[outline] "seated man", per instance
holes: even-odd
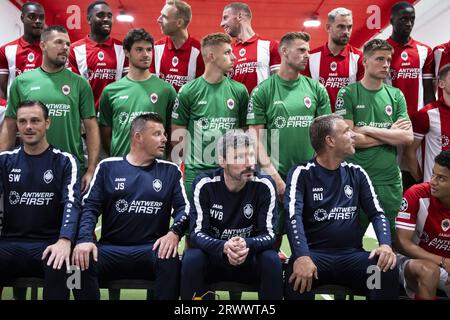
[[[360,166],[342,162],[346,157],[355,153],[354,134],[340,115],[327,115],[314,119],[310,128],[311,143],[317,154],[316,158],[291,168],[288,176],[284,204],[289,216],[286,223],[292,253],[286,273],[285,294],[286,299],[313,299],[311,289],[320,285],[331,284],[349,287],[356,292],[366,294],[369,299],[398,299],[398,271],[396,267],[396,257],[390,246],[391,240],[389,225],[367,173]],[[362,208],[373,225],[380,245],[370,253],[363,250],[362,241],[364,233],[359,223],[359,213]]]
[[[450,170],[450,149],[436,155],[430,182],[423,183],[414,185],[405,192],[401,207],[396,220],[397,235],[396,246],[399,252],[398,256],[400,275],[400,281],[409,297],[417,299],[435,299],[437,288],[443,291],[450,298]]]
[[[47,142],[46,133],[50,123],[47,106],[38,101],[23,101],[17,107],[17,126],[23,145],[12,151],[0,153],[0,191],[4,198],[4,214],[0,239],[0,286],[17,277],[44,277],[43,299],[69,299],[69,290],[66,283],[67,279],[66,271],[70,266],[71,245],[76,239],[77,225],[80,212],[80,185],[78,177],[78,162],[74,156],[56,149]]]
[[[276,220],[276,191],[271,178],[255,173],[255,157],[254,144],[249,135],[238,129],[230,130],[218,140],[217,151],[220,168],[200,174],[193,182],[193,204],[191,208],[191,239],[192,247],[185,251],[182,264],[181,279],[181,298],[186,300],[205,295],[207,283],[221,281],[234,281],[248,283],[259,282],[259,299],[282,299],[282,267],[276,251],[272,248],[275,240],[273,224]]]
[[[181,172],[177,166],[170,162],[156,159],[163,156],[167,140],[164,129],[162,117],[155,113],[141,114],[132,121],[130,130],[131,150],[126,156],[109,158],[101,161],[97,167],[88,192],[83,199],[83,209],[80,223],[78,240],[73,255],[73,262],[81,268],[81,290],[74,291],[78,299],[99,299],[100,295],[98,279],[112,280],[117,279],[156,279],[155,295],[158,300],[179,299],[179,270],[178,243],[188,224],[189,205],[184,188]],[[94,231],[100,213],[102,216],[102,224],[101,237],[98,243],[94,243]],[[172,208],[174,221],[169,229]]]

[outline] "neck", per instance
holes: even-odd
[[[375,78],[370,76],[366,73],[361,81],[361,83],[363,86],[365,88],[369,90],[377,90],[381,88],[383,84],[383,80],[381,79]]]
[[[40,37],[33,37],[33,36],[28,34],[24,34],[23,36],[26,42],[31,43],[29,44],[38,43],[40,41]]]
[[[278,72],[279,77],[283,79],[288,81],[297,80],[299,76],[299,72],[288,66],[287,64],[282,62],[280,68]]]
[[[402,45],[405,45],[410,40],[410,36],[404,36],[393,33],[391,36],[392,39],[396,42]]]
[[[178,49],[185,43],[189,36],[187,30],[188,29],[180,29],[177,33],[171,36],[170,37],[172,41],[175,48]]]
[[[127,154],[126,158],[129,163],[135,166],[141,166],[143,167],[148,166],[153,163],[153,162],[155,158],[154,157],[150,157],[144,154],[145,153],[136,152],[135,150],[131,150],[130,153]]]
[[[328,43],[328,47],[331,52],[334,56],[338,55],[346,46],[347,45],[338,45],[331,40],[329,39]]]
[[[446,93],[443,89],[443,99],[446,105],[449,106],[450,106],[450,94]]]
[[[219,70],[209,63],[205,65],[205,71],[203,75],[202,76],[207,82],[212,84],[219,83],[225,78],[225,77],[224,73]]]
[[[128,78],[135,81],[141,81],[149,79],[152,75],[149,69],[141,69],[137,68],[130,64],[130,67],[129,72],[127,75]]]
[[[449,197],[438,199],[447,209],[450,209],[450,195]]]
[[[343,160],[343,158],[338,156],[338,155],[325,152],[322,155],[322,153],[317,155],[316,160],[321,166],[329,170],[334,170],[338,169],[340,165]]]
[[[43,59],[41,67],[45,72],[50,73],[55,73],[61,71],[63,68],[64,70],[64,65],[60,66],[56,66],[56,65],[50,62],[44,57],[43,58]]]
[[[229,191],[234,192],[238,192],[244,188],[246,184],[246,182],[244,181],[237,181],[231,177],[227,175],[227,174],[224,170],[224,181],[226,186]]]
[[[44,139],[35,145],[24,144],[23,147],[24,150],[27,154],[32,155],[38,155],[44,152],[49,146],[49,145],[46,139]]]
[[[107,41],[108,40],[110,36],[109,35],[103,36],[105,35],[94,34],[92,32],[89,36],[89,38],[93,41],[97,43],[103,43]]]
[[[244,24],[242,27],[241,32],[237,35],[236,39],[241,42],[245,42],[246,41],[255,35],[255,33],[252,28],[249,24]]]

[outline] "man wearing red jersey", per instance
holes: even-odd
[[[90,4],[87,9],[87,17],[90,28],[90,34],[71,45],[69,57],[69,69],[75,73],[79,74],[88,80],[93,91],[96,111],[97,111],[102,91],[109,84],[122,78],[123,74],[127,72],[128,68],[128,63],[125,56],[121,41],[110,37],[113,15],[110,7],[106,1],[95,1]]]
[[[254,32],[251,25],[252,14],[248,5],[244,3],[235,2],[226,5],[223,11],[222,20],[220,25],[228,35],[235,39],[233,46],[233,53],[236,58],[233,69],[230,75],[232,79],[244,84],[250,94],[254,87],[266,79],[272,74],[277,72],[280,67],[281,59],[278,50],[278,43],[274,41],[263,38]]]
[[[450,40],[449,42],[436,46],[433,50],[433,54],[434,60],[435,70],[433,71],[435,75],[435,79],[438,80],[439,78],[439,70],[444,66],[450,63]],[[442,98],[443,94],[443,89],[438,86],[437,91],[438,89],[438,98]]]
[[[162,9],[157,21],[165,37],[157,41],[154,46],[152,63],[150,69],[151,72],[156,74],[160,78],[171,84],[175,89],[178,92],[182,85],[202,75],[204,71],[204,62],[200,50],[200,42],[196,39],[190,36],[187,29],[192,17],[192,13],[190,5],[183,1],[177,0],[168,0]]]
[[[362,52],[349,44],[351,34],[353,25],[352,12],[345,8],[336,8],[329,12],[326,27],[328,34],[328,40],[326,44],[311,51],[308,64],[303,74],[321,82],[325,87],[329,96],[332,110],[334,113],[336,99],[339,89],[351,83],[361,80],[364,75],[364,67],[362,63]]]
[[[42,54],[39,46],[40,38],[45,22],[45,13],[43,8],[39,3],[33,2],[26,2],[21,9],[21,19],[24,29],[24,35],[21,37],[0,47],[0,98],[6,99],[8,94],[9,88],[14,79],[19,75],[27,71],[32,70],[40,66],[42,61]]]
[[[450,280],[449,276],[450,270],[450,150],[440,152],[435,159],[431,181],[415,185],[406,191],[396,220],[397,236],[396,245],[399,252],[398,263],[400,271],[400,280],[409,297],[417,299],[435,299],[437,289],[444,291],[450,298]]]

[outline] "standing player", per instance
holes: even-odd
[[[422,181],[426,182],[430,181],[432,174],[432,169],[434,162],[434,158],[442,151],[450,149],[450,64],[443,66],[439,73],[438,86],[444,94],[438,100],[427,105],[412,117],[412,121],[414,133],[414,140],[413,144],[407,147],[405,153],[409,170],[416,181]],[[416,152],[419,147],[422,147],[423,160],[419,163],[416,156]]]
[[[4,115],[6,110],[7,101],[1,98],[0,99],[0,128],[2,124],[4,119]]]
[[[172,161],[181,149],[185,164],[184,176],[187,195],[191,198],[191,185],[195,177],[202,171],[218,167],[215,152],[216,140],[224,134],[226,130],[238,128],[245,126],[245,119],[248,102],[248,96],[247,91],[243,85],[226,77],[225,74],[232,69],[235,58],[232,52],[231,39],[228,35],[218,33],[207,35],[202,41],[202,53],[205,63],[205,73],[200,77],[186,84],[179,92],[172,113],[172,143],[174,147],[172,154]]]
[[[254,32],[251,25],[252,13],[248,5],[240,2],[234,2],[225,6],[223,11],[222,20],[220,26],[224,29],[225,33],[236,39],[233,45],[233,53],[236,58],[231,74],[231,78],[244,84],[250,94],[256,86],[271,75],[277,72],[280,66],[280,58],[278,50],[278,44],[274,41],[263,38]]]
[[[442,67],[450,63],[450,41],[448,42],[437,46],[433,49],[433,53],[435,69],[434,71],[436,80],[439,81],[439,71],[440,71]],[[438,98],[442,98],[443,93],[443,89],[438,86]]]
[[[66,271],[70,266],[71,244],[76,240],[77,226],[80,210],[80,188],[78,174],[78,164],[74,156],[56,149],[47,142],[46,133],[50,125],[49,111],[45,105],[38,101],[22,101],[17,107],[17,127],[24,145],[12,151],[0,153],[0,192],[4,197],[4,214],[0,240],[0,287],[6,281],[23,276],[45,277],[43,299],[69,299],[69,291],[66,285]]]
[[[176,93],[172,86],[158,78],[150,73],[149,68],[152,58],[153,40],[152,36],[143,29],[131,29],[125,37],[123,46],[130,65],[129,74],[120,80],[109,85],[103,91],[100,103],[99,116],[99,121],[103,145],[106,151],[112,156],[122,156],[128,153],[130,146],[129,133],[132,120],[137,116],[144,113],[155,112],[161,116],[166,132],[169,132],[170,126],[170,119],[172,107],[176,97]]]
[[[365,170],[359,166],[344,162],[345,158],[355,153],[354,134],[347,123],[339,115],[327,115],[315,119],[310,128],[311,142],[317,154],[315,158],[293,167],[289,172],[284,204],[286,210],[289,214],[286,224],[289,242],[293,252],[286,272],[285,291],[286,299],[310,299],[314,297],[308,292],[316,286],[332,284],[343,285],[356,291],[365,293],[369,299],[398,299],[398,271],[396,267],[396,257],[390,246],[391,240],[388,222],[381,207],[369,177]],[[363,232],[358,221],[362,209],[373,224],[380,246],[369,253],[362,249]],[[370,288],[368,278],[372,273],[369,268],[375,266],[379,276],[378,286]]]
[[[61,26],[52,26],[47,28],[42,32],[40,45],[43,53],[43,59],[41,67],[23,74],[14,80],[10,91],[10,95],[0,138],[0,150],[8,150],[14,145],[16,133],[16,113],[17,107],[21,101],[32,99],[42,101],[49,109],[49,113],[52,123],[47,135],[49,142],[56,147],[75,155],[80,163],[83,176],[81,183],[81,188],[83,192],[87,189],[97,162],[100,144],[99,131],[96,119],[92,91],[87,81],[81,77],[65,69],[70,45],[69,37],[65,28]],[[88,163],[85,173],[84,158],[82,147],[80,125],[82,119],[87,132]]]
[[[332,109],[334,111],[336,99],[339,89],[351,83],[361,80],[364,74],[364,68],[362,64],[362,52],[349,44],[351,34],[353,25],[352,12],[345,8],[336,8],[329,12],[326,27],[328,34],[328,43],[311,51],[307,67],[302,73],[321,82],[325,87],[329,96]]]
[[[168,299],[175,300],[179,295],[179,273],[180,263],[178,255],[178,244],[188,224],[189,205],[183,185],[181,171],[174,163],[156,159],[163,155],[167,141],[162,118],[155,113],[141,114],[133,120],[130,131],[131,149],[127,156],[108,158],[99,163],[89,190],[83,199],[83,211],[80,222],[78,241],[73,254],[73,262],[81,268],[81,291],[76,292],[76,297],[83,299],[99,299],[100,294],[99,290],[98,279],[121,279],[125,278],[156,279],[155,297],[164,301]],[[99,243],[94,243],[95,227],[100,214],[102,214],[102,229]],[[174,222],[169,228],[172,208]]]
[[[184,1],[176,0],[168,0],[161,11],[161,15],[158,17],[157,22],[160,26],[162,32],[166,37],[157,41],[154,47],[154,57],[150,68],[151,72],[156,74],[156,76],[171,84],[175,89],[178,92],[182,85],[202,75],[204,71],[204,62],[201,53],[199,41],[189,35],[187,28],[192,19],[192,13],[190,5]]]
[[[450,296],[450,185],[450,150],[439,152],[436,157],[430,182],[423,183],[415,185],[406,191],[396,220],[397,236],[396,247],[400,253],[398,257],[400,273],[400,281],[409,297],[417,299],[435,299],[437,289],[443,290],[449,298]]]
[[[43,8],[39,3],[33,2],[26,2],[21,9],[21,20],[23,24],[24,32],[23,36],[1,47],[0,48],[0,98],[7,99],[9,89],[14,79],[19,75],[27,71],[33,70],[41,65],[42,57],[41,49],[39,46],[40,37],[45,24],[45,13]]]
[[[128,63],[125,56],[122,44],[119,40],[110,37],[112,26],[113,15],[110,7],[106,1],[94,1],[87,7],[87,18],[91,33],[84,38],[77,41],[71,45],[69,59],[69,69],[88,80],[94,94],[95,110],[98,111],[101,94],[104,88],[109,84],[122,78],[123,74],[128,71]]]
[[[336,113],[341,114],[355,134],[355,141],[356,153],[347,161],[360,165],[370,176],[385,213],[390,222],[392,236],[395,232],[395,220],[402,197],[402,184],[400,171],[397,162],[397,146],[411,144],[413,139],[412,127],[408,117],[405,99],[401,91],[382,82],[388,74],[393,48],[386,40],[374,39],[365,44],[363,52],[364,56],[363,63],[366,70],[363,79],[340,90],[336,103]],[[362,225],[368,226],[368,222],[363,220]]]
[[[283,299],[283,284],[281,263],[273,246],[275,239],[273,227],[276,220],[276,198],[275,187],[272,180],[255,172],[256,159],[253,141],[249,135],[239,129],[229,131],[218,140],[217,151],[221,168],[200,174],[194,182],[194,205],[191,210],[191,237],[192,247],[186,250],[183,257],[181,277],[181,298],[187,300],[204,295],[206,291],[205,284],[209,282],[224,281],[235,281],[249,283],[259,282],[259,298],[263,300]]]

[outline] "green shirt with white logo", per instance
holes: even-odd
[[[346,119],[353,121],[355,127],[366,126],[389,129],[398,119],[402,118],[409,119],[405,99],[403,94],[400,90],[389,85],[383,84],[379,90],[367,90],[360,82],[356,82],[340,90],[337,97],[335,109],[335,113],[342,115]],[[346,159],[350,162],[360,165],[366,170],[374,185],[385,185],[396,184],[401,181],[400,170],[397,161],[397,151],[396,147],[388,144],[362,149],[357,149],[355,155]]]
[[[98,120],[100,125],[112,128],[112,135],[110,156],[122,156],[128,153],[130,149],[130,141],[129,134],[132,120],[142,114],[153,112],[158,113],[163,119],[164,126],[168,132],[170,121],[170,113],[176,97],[176,91],[171,85],[153,75],[145,81],[135,81],[125,77],[106,86],[102,93],[99,106],[99,116]]]
[[[90,85],[85,79],[78,75],[73,73],[65,68],[55,73],[48,73],[38,68],[18,76],[12,83],[8,101],[8,105],[5,116],[16,119],[17,107],[21,101],[28,100],[40,100],[48,107],[51,124],[47,132],[46,136],[49,143],[62,150],[73,154],[77,157],[84,172],[84,157],[81,136],[81,120],[84,119],[95,117],[95,111],[93,94]]]
[[[213,84],[206,81],[202,76],[182,86],[179,92],[172,113],[172,123],[176,125],[186,126],[189,134],[189,136],[186,144],[185,169],[188,176],[190,171],[197,172],[218,167],[215,150],[218,139],[227,131],[225,130],[240,128],[245,126],[245,119],[248,102],[248,94],[245,86],[238,82],[225,77],[220,83]],[[172,136],[176,136],[175,132]]]
[[[325,88],[317,81],[301,75],[295,80],[290,81],[284,80],[277,75],[272,75],[269,79],[265,80],[257,87],[252,92],[248,108],[247,125],[257,125],[264,124],[267,131],[267,138],[264,143],[273,165],[284,180],[290,168],[302,161],[311,159],[315,153],[310,142],[309,128],[312,121],[315,117],[331,113],[330,101]]]

